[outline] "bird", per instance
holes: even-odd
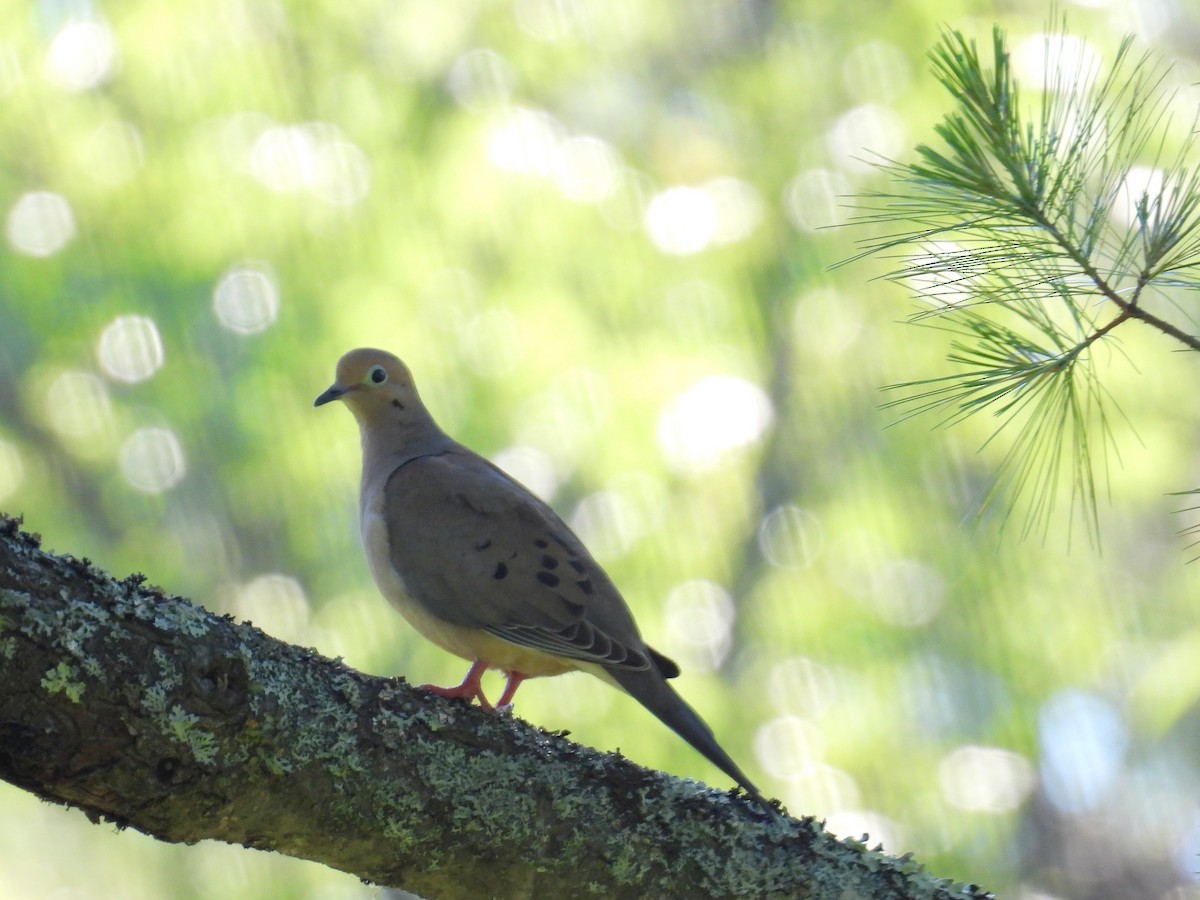
[[[360,530],[370,570],[381,593],[422,637],[471,663],[462,683],[448,688],[422,684],[421,689],[444,697],[478,701],[485,710],[509,711],[519,685],[526,679],[582,670],[629,694],[728,776],[774,816],[775,809],[717,741],[711,729],[667,682],[680,674],[678,664],[645,643],[628,606],[613,581],[554,510],[499,467],[445,434],[422,402],[408,366],[393,353],[359,347],[339,358],[334,383],[314,400],[314,408],[341,400],[356,418],[361,437]],[[485,697],[480,678],[490,668],[506,674],[504,689],[494,705]]]

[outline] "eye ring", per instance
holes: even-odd
[[[374,384],[383,384],[387,379],[387,373],[383,366],[379,365],[375,365],[368,371],[368,381]]]

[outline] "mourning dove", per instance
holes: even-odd
[[[371,571],[381,592],[420,634],[446,650],[472,662],[461,685],[446,688],[424,685],[422,689],[450,698],[478,699],[483,709],[493,709],[481,688],[481,677],[489,667],[503,671],[508,679],[496,706],[507,708],[522,680],[581,670],[627,692],[771,811],[762,794],[719,745],[709,727],[666,682],[680,673],[675,663],[645,643],[619,590],[577,537],[549,506],[490,462],[447,436],[429,414],[403,361],[385,351],[364,348],[350,351],[339,360],[334,383],[314,401],[314,407],[342,399],[352,412],[360,428],[363,461],[360,500],[360,529]]]

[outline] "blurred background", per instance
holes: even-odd
[[[869,233],[846,227],[848,195],[884,187],[872,157],[908,158],[950,105],[923,56],[948,25],[989,46],[993,23],[1008,29],[1021,74],[1036,83],[1047,7],[1039,0],[917,0],[863,3],[598,0],[172,0],[2,2],[0,17],[0,510],[22,515],[50,549],[89,557],[118,576],[139,570],[160,586],[371,673],[452,684],[466,665],[415,637],[372,587],[357,537],[358,433],[345,409],[311,407],[345,349],[377,344],[403,356],[442,426],[551,500],[622,587],[649,641],[684,665],[679,686],[750,775],[794,812],[825,818],[831,831],[914,853],[935,872],[1023,899],[1200,897],[1200,571],[1178,530],[1197,522],[1170,493],[1200,485],[1194,359],[1146,328],[1121,328],[1119,350],[1095,357],[1116,406],[1097,545],[1071,516],[1068,490],[1042,536],[971,516],[1007,446],[988,416],[948,431],[880,409],[886,384],[945,375],[946,335],[902,323],[915,307],[901,287],[878,280],[896,261],[872,260],[832,270]],[[100,825],[0,784],[0,895],[7,897],[374,897],[379,891],[319,865],[212,843],[182,849]],[[579,741],[724,788],[729,781],[627,698],[582,675],[524,685],[516,713]],[[1080,0],[1062,5],[1082,50],[1108,62],[1124,33],[1175,65],[1176,108],[1187,121],[1200,105],[1200,12],[1184,0]]]

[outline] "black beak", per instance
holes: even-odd
[[[314,407],[318,407],[341,398],[346,393],[345,389],[335,383],[314,400]]]

